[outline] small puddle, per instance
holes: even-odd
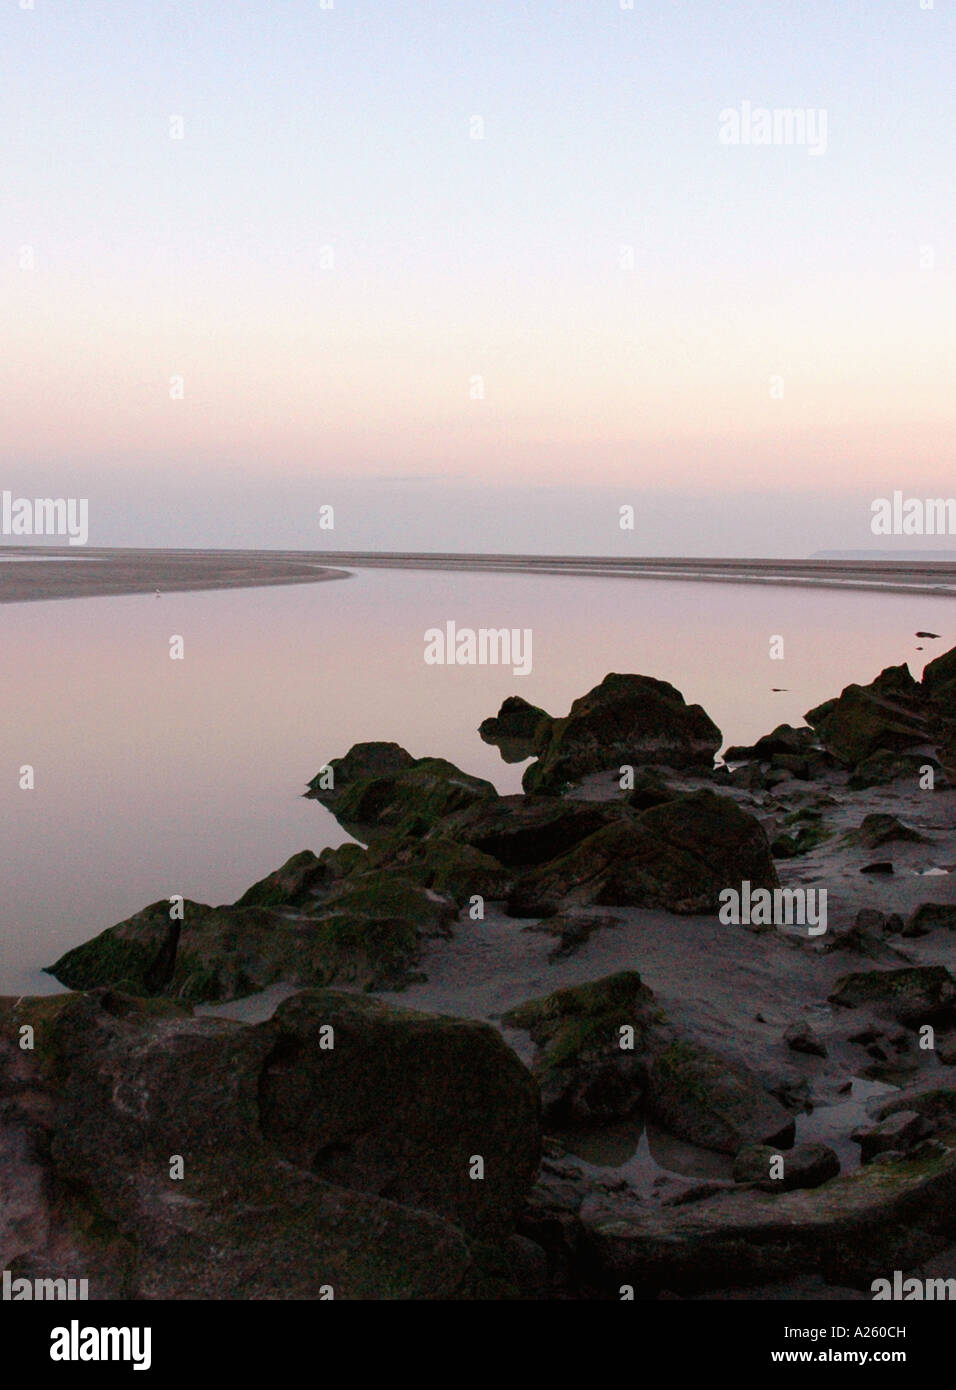
[[[860,1147],[849,1136],[859,1126],[872,1123],[866,1104],[875,1097],[891,1094],[900,1088],[883,1082],[856,1077],[851,1081],[851,1091],[847,1098],[832,1105],[820,1106],[810,1112],[796,1116],[796,1131],[795,1144],[817,1142],[826,1144],[834,1150],[840,1160],[842,1170],[847,1171],[860,1166]]]
[[[662,1177],[707,1180],[733,1180],[733,1158],[677,1139],[639,1115],[593,1130],[555,1132],[554,1136],[574,1159],[593,1169],[601,1170],[604,1177],[624,1178],[641,1192],[659,1185]],[[850,1092],[844,1100],[795,1116],[795,1145],[814,1141],[828,1145],[837,1154],[844,1172],[860,1167],[860,1146],[849,1135],[859,1126],[872,1122],[866,1106],[874,1097],[888,1095],[899,1089],[887,1083],[853,1077]]]
[[[661,1176],[731,1180],[733,1161],[730,1156],[713,1152],[677,1139],[638,1115],[598,1129],[556,1133],[554,1137],[567,1149],[569,1155],[594,1168],[605,1170],[604,1175],[625,1178],[635,1186],[645,1189]]]

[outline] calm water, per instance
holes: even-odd
[[[868,681],[886,664],[907,660],[918,677],[924,661],[956,644],[956,608],[949,599],[739,585],[520,576],[361,571],[343,582],[245,591],[48,602],[0,606],[2,717],[0,728],[0,993],[50,992],[57,984],[38,971],[70,947],[157,899],[176,893],[210,903],[229,902],[296,851],[340,843],[346,838],[326,811],[300,794],[320,765],[360,740],[394,739],[416,755],[442,755],[509,792],[520,788],[521,766],[506,766],[476,735],[477,724],[513,692],[558,714],[611,670],[640,672],[669,680],[715,719],[729,742],[749,742],[781,721],[800,722],[804,711],[854,680]],[[461,626],[531,628],[534,670],[524,678],[500,667],[425,666],[423,633],[449,619]],[[19,768],[34,765],[36,790],[19,790]],[[786,640],[783,661],[768,658],[773,634]],[[185,659],[170,660],[169,638],[183,636]],[[917,628],[942,634],[918,652]]]

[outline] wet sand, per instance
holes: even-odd
[[[430,569],[481,572],[542,574],[582,578],[601,577],[789,585],[903,593],[921,592],[934,595],[956,597],[956,562],[929,559],[918,561],[872,560],[792,560],[757,558],[562,556],[431,553],[427,554],[344,552],[312,552],[309,558],[360,568]]]
[[[574,578],[632,578],[818,587],[956,597],[956,561],[714,559],[678,557],[637,558],[434,553],[132,549],[22,546],[0,546],[0,603],[130,594],[309,583],[348,577],[351,570],[365,568],[538,574]]]
[[[222,589],[310,583],[350,577],[347,570],[330,568],[278,552],[64,548],[0,547],[0,603]]]

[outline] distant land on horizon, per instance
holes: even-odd
[[[891,560],[909,562],[932,561],[937,562],[956,562],[956,550],[936,549],[919,550],[850,549],[846,550],[817,550],[808,557],[813,560],[824,560],[869,561]]]

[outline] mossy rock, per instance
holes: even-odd
[[[184,925],[199,926],[215,909],[186,899],[183,903],[183,921],[170,918],[171,906],[169,900],[159,900],[131,917],[100,933],[91,940],[66,953],[46,971],[61,983],[74,990],[85,990],[97,987],[123,987],[133,993],[145,995],[160,994],[167,988],[173,972],[178,940]]]
[[[954,648],[931,661],[924,667],[921,684],[929,700],[947,714],[951,716],[956,707],[956,646]]]
[[[580,1250],[599,1284],[616,1291],[623,1282],[634,1285],[636,1296],[652,1298],[664,1288],[678,1293],[788,1281],[807,1273],[870,1291],[872,1280],[896,1269],[909,1269],[947,1248],[956,1233],[956,1146],[951,1135],[940,1143],[929,1141],[908,1157],[874,1162],[813,1188],[775,1194],[737,1189],[686,1206],[620,1211],[596,1206],[581,1219]]]
[[[260,1123],[264,1134],[290,1162],[327,1180],[440,1214],[471,1233],[500,1234],[511,1232],[535,1174],[540,1150],[538,1089],[524,1065],[490,1025],[481,1022],[427,1015],[360,996],[331,991],[306,991],[281,1004],[272,1020],[258,1028],[271,1047],[259,1091]],[[476,1156],[483,1161],[484,1178],[474,1181],[471,1170]]]
[[[478,729],[482,741],[499,748],[506,762],[515,762],[531,756],[547,741],[553,721],[552,716],[542,709],[531,704],[519,696],[511,696],[504,700],[496,717],[484,719]]]
[[[650,1062],[646,1106],[647,1114],[675,1136],[708,1149],[733,1155],[748,1144],[792,1145],[795,1129],[793,1119],[765,1089],[750,1071],[695,1043],[679,1040],[658,1048]]]
[[[638,906],[693,914],[717,913],[721,892],[729,886],[747,880],[755,887],[773,889],[780,886],[767,838],[761,823],[731,800],[707,789],[681,796],[640,813],[630,812],[582,841],[564,857],[527,872],[522,881],[522,891],[528,898],[610,906]]]
[[[251,994],[281,981],[313,987],[341,981],[368,989],[398,989],[419,977],[417,965],[424,938],[448,933],[456,913],[454,902],[399,875],[381,870],[357,874],[354,870],[331,880],[331,886],[308,912],[261,906],[211,908],[187,901],[182,922],[169,922],[167,903],[156,904],[65,955],[49,972],[72,988],[120,987],[137,994],[162,994],[194,1003],[223,1002]],[[356,865],[365,861],[364,852],[357,848]]]
[[[913,1026],[947,1020],[953,1016],[956,1003],[956,982],[944,966],[919,966],[888,970],[881,969],[844,975],[838,979],[828,997],[831,1003],[846,1007],[868,1007],[879,1013],[885,1013],[906,1025]]]
[[[249,888],[233,906],[239,907],[255,906],[268,907],[313,907],[320,896],[340,879],[367,866],[367,851],[360,844],[346,843],[336,849],[326,849],[318,856],[308,849],[294,855],[279,868]]]
[[[723,740],[719,729],[699,705],[687,705],[681,692],[667,682],[640,675],[612,673],[585,695],[574,701],[567,717],[552,720],[538,760],[527,769],[522,781],[526,792],[560,794],[564,787],[588,774],[626,765],[637,766],[663,764],[678,768],[710,769]]]
[[[905,666],[885,669],[868,687],[853,683],[844,689],[826,720],[823,736],[825,748],[840,762],[853,768],[879,752],[901,753],[927,742],[929,730],[919,689]]]
[[[437,833],[422,840],[390,839],[371,851],[369,861],[373,866],[391,872],[396,872],[422,886],[449,897],[461,908],[476,894],[487,900],[506,899],[511,890],[513,875],[498,860],[470,845]]]
[[[631,1114],[641,1104],[646,1080],[648,1042],[659,1020],[651,991],[644,986],[637,972],[625,971],[523,1003],[502,1016],[506,1026],[527,1031],[538,1048],[533,1071],[541,1085],[543,1114],[547,1122],[556,1127],[596,1124]]]
[[[622,804],[560,800],[556,798],[510,795],[477,804],[446,819],[434,833],[468,844],[498,861],[508,869],[519,870],[548,863],[566,854],[592,834],[610,824],[619,823],[627,814]]]
[[[331,762],[335,787],[323,790],[318,779],[313,779],[308,794],[328,808],[343,827],[361,839],[386,834],[407,837],[423,835],[442,819],[477,802],[496,799],[497,791],[489,781],[469,775],[445,759],[432,758],[404,761],[396,769],[383,773],[374,772],[358,775],[368,762],[368,758],[356,760],[356,748],[376,748],[380,745],[356,745],[345,758]]]
[[[472,1297],[481,1285],[464,1232],[437,1214],[327,1182],[283,1159],[260,1130],[260,1083],[276,1038],[269,1031],[221,1019],[190,1017],[166,1003],[90,994],[70,995],[57,1005],[50,1046],[58,1059],[43,1106],[48,1134],[40,1147],[50,1192],[56,1194],[51,1238],[56,1252],[81,1250],[84,1275],[107,1296],[140,1299],[315,1299],[331,1286],[335,1299],[431,1299]],[[185,1163],[182,1180],[169,1180],[170,1154],[180,1155]]]
[[[915,789],[923,778],[928,766],[933,772],[935,782],[945,785],[943,767],[937,758],[925,753],[895,752],[881,749],[865,758],[853,768],[847,784],[850,791],[867,789],[874,786],[890,785],[894,782],[903,780],[911,782]]]

